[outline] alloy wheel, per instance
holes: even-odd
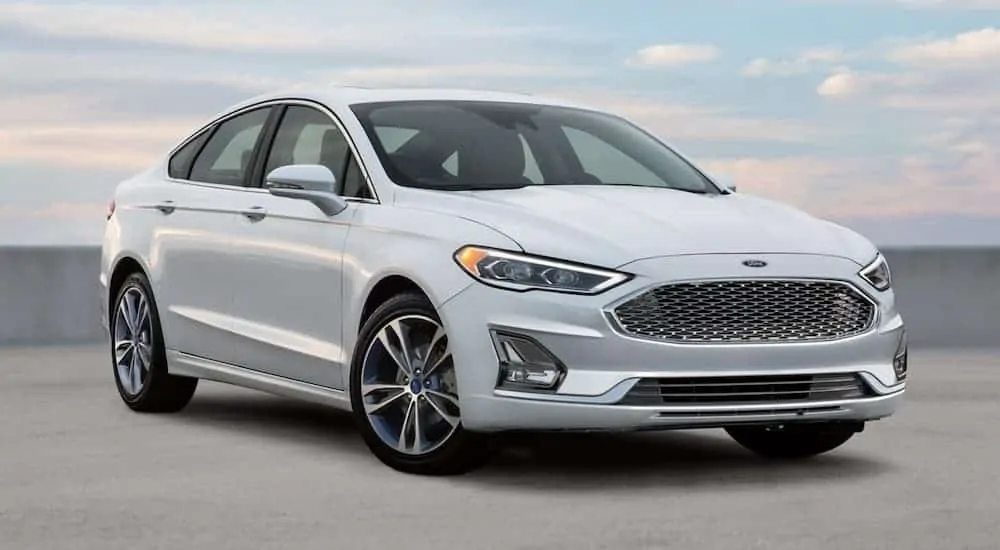
[[[152,361],[152,322],[148,298],[142,288],[134,286],[127,289],[120,298],[115,313],[113,344],[114,361],[119,381],[125,393],[130,397],[138,396],[142,392],[150,372]]]
[[[460,425],[460,411],[456,385],[454,364],[446,332],[439,322],[425,315],[404,315],[391,320],[382,326],[366,350],[361,371],[361,395],[365,413],[369,423],[383,443],[401,453],[413,456],[430,453],[445,444],[456,432]]]

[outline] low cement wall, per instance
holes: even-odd
[[[910,340],[914,346],[952,347],[1000,347],[1000,248],[918,248],[884,250],[893,273],[899,307],[909,328]],[[0,249],[0,345],[25,345],[100,342],[104,335],[100,325],[98,293],[99,248],[12,247]]]
[[[0,344],[24,344],[28,345],[97,342],[104,338],[99,315],[99,289],[100,249],[95,247],[0,247]]]

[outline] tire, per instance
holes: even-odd
[[[852,424],[818,423],[814,424],[795,424],[778,427],[760,426],[743,426],[726,428],[727,433],[741,446],[763,457],[777,459],[803,459],[829,452],[843,445],[859,431],[859,426]]]
[[[109,325],[112,366],[116,385],[121,398],[128,407],[137,412],[164,413],[180,411],[190,402],[199,381],[193,378],[175,376],[168,373],[163,335],[157,308],[148,279],[141,273],[135,273],[128,276],[119,290],[109,315]],[[131,324],[127,315],[131,315]],[[138,346],[131,342],[140,342]]]
[[[363,325],[354,352],[351,366],[350,387],[353,415],[368,448],[384,464],[400,472],[423,475],[461,475],[484,465],[492,454],[491,440],[488,436],[467,431],[462,427],[454,374],[455,369],[445,333],[438,315],[426,297],[413,293],[404,293],[391,298],[379,306]],[[403,333],[409,345],[407,355],[400,354]],[[420,439],[415,438],[418,428],[422,434]]]

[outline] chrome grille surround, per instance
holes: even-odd
[[[834,373],[830,374],[801,374],[646,378],[640,379],[618,404],[636,406],[691,405],[744,405],[769,403],[776,404],[805,404],[864,398],[872,396],[872,390],[857,373]]]
[[[769,279],[714,279],[672,282],[648,288],[619,302],[607,312],[615,329],[629,337],[683,344],[755,344],[836,341],[868,332],[877,323],[878,307],[874,300],[849,282],[823,279]]]

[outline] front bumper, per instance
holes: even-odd
[[[475,431],[540,430],[632,430],[719,426],[750,422],[829,421],[866,421],[887,417],[896,411],[905,390],[905,381],[897,379],[892,363],[903,337],[904,323],[895,308],[892,292],[876,292],[857,276],[859,264],[841,258],[805,255],[754,255],[768,262],[767,268],[740,272],[740,258],[724,254],[647,259],[623,268],[637,276],[628,283],[598,296],[569,295],[537,291],[517,293],[474,284],[439,307],[458,370],[458,384],[464,426]],[[678,344],[638,339],[624,335],[615,329],[603,310],[610,305],[648,286],[678,280],[748,277],[762,278],[807,277],[849,281],[878,303],[878,320],[868,332],[847,339],[805,343],[727,344]],[[660,404],[637,406],[620,403],[641,379],[681,377],[787,375],[791,374],[858,374],[868,388],[868,395],[859,398],[801,402]],[[514,391],[498,388],[499,361],[490,330],[527,336],[542,345],[566,367],[565,375],[555,392]]]

